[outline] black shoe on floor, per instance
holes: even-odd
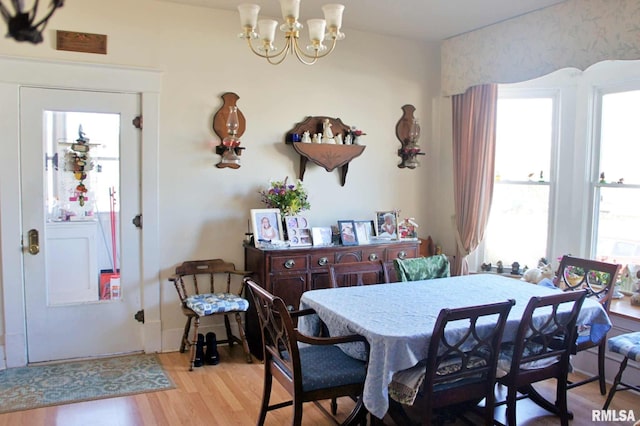
[[[203,335],[198,333],[196,345],[196,350],[194,362],[194,367],[200,367],[204,365],[204,360],[205,356],[204,349],[205,340]]]
[[[215,333],[210,332],[206,334],[206,352],[204,358],[206,363],[210,365],[217,365],[219,362],[219,354],[217,348],[217,342]]]

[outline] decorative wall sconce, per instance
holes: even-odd
[[[277,49],[273,44],[275,37],[275,33],[278,21],[267,19],[258,20],[259,6],[255,4],[242,4],[238,6],[243,31],[239,36],[247,41],[249,47],[254,54],[266,59],[270,64],[275,65],[282,63],[290,53],[295,55],[299,61],[307,65],[312,65],[320,58],[327,56],[333,51],[338,40],[344,39],[344,34],[340,32],[344,5],[338,4],[327,4],[322,7],[325,19],[311,19],[306,21],[309,29],[309,37],[311,44],[306,47],[307,53],[298,45],[299,33],[303,26],[298,20],[300,0],[280,0],[281,9],[284,21],[280,28],[285,34],[285,46],[280,52],[274,53]],[[255,48],[251,40],[260,38],[261,46]],[[331,40],[331,45],[328,49],[323,43],[325,37]],[[255,32],[257,26],[259,34]]]
[[[417,120],[413,115],[415,108],[413,105],[407,104],[402,107],[403,115],[396,125],[396,135],[403,146],[398,151],[398,155],[401,159],[401,163],[397,165],[400,168],[407,168],[412,169],[416,168],[419,164],[417,160],[417,155],[426,155],[421,150],[417,142],[420,135],[420,127]]]
[[[240,147],[240,138],[244,133],[246,126],[246,121],[244,116],[241,111],[237,108],[236,103],[239,98],[237,94],[230,92],[222,94],[223,106],[215,113],[213,121],[213,129],[217,136],[221,139],[221,143],[215,147],[215,152],[222,157],[219,163],[215,166],[219,168],[232,168],[236,169],[240,167],[240,156],[244,147]]]
[[[44,16],[38,16],[38,0],[32,1],[33,5],[31,10],[28,11],[24,10],[24,1],[11,0],[15,15],[13,17],[7,6],[4,5],[4,1],[0,1],[0,13],[8,27],[8,32],[7,36],[19,41],[27,41],[36,44],[43,42],[42,34],[49,20],[57,9],[63,6],[65,0],[51,0],[49,10],[44,13]]]

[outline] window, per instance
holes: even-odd
[[[640,198],[640,122],[636,113],[640,108],[640,90],[633,90],[600,94],[600,102],[599,132],[596,136],[597,160],[594,165],[594,241],[593,253],[596,259],[623,264],[640,264],[640,210],[638,202]]]
[[[530,90],[507,91],[501,90],[498,98],[495,161],[495,182],[491,209],[484,241],[483,261],[495,265],[498,260],[502,261],[505,267],[517,261],[521,266],[535,267],[542,256],[546,258],[549,224],[551,159],[554,130],[554,97],[550,95],[541,95]]]

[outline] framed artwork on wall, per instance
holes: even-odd
[[[398,233],[397,229],[398,225],[398,216],[397,211],[376,211],[376,217],[375,221],[376,225],[376,237],[384,239],[398,239]]]
[[[281,218],[280,209],[251,209],[250,213],[251,215],[252,227],[254,235],[254,244],[257,248],[264,244],[282,240]]]
[[[291,246],[308,246],[312,245],[312,240],[311,229],[309,226],[308,220],[304,217],[300,216],[285,216],[285,224],[286,224],[288,240]]]
[[[358,245],[358,240],[357,236],[355,232],[355,226],[353,220],[339,220],[338,224],[342,245]]]

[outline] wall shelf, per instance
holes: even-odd
[[[303,122],[299,123],[287,133],[286,142],[292,145],[294,149],[300,156],[300,164],[299,179],[303,180],[308,160],[322,167],[327,171],[331,172],[340,166],[341,186],[345,186],[349,163],[355,158],[361,155],[366,147],[363,145],[341,144],[326,144],[293,142],[292,134],[302,135],[307,130],[311,135],[322,132],[322,124],[325,119],[329,119],[334,137],[341,133],[343,141],[351,128],[346,125],[338,118],[334,118],[322,116],[311,116],[306,118]]]

